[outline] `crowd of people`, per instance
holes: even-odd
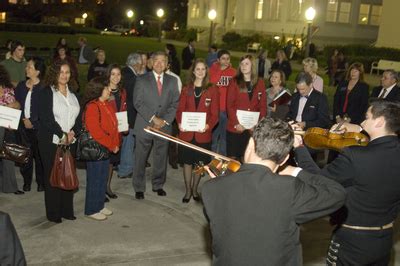
[[[113,172],[117,171],[118,178],[131,178],[136,200],[144,200],[146,190],[146,169],[152,165],[151,187],[153,192],[160,196],[166,196],[165,186],[168,161],[174,169],[182,164],[185,192],[181,202],[203,201],[213,236],[213,252],[215,265],[301,265],[301,254],[299,240],[299,224],[335,212],[337,229],[333,235],[327,258],[328,265],[374,264],[386,265],[390,258],[393,222],[396,217],[400,199],[400,187],[397,180],[397,162],[400,149],[397,135],[400,129],[400,93],[398,72],[390,69],[383,72],[380,85],[369,92],[369,86],[364,80],[364,66],[358,62],[348,65],[340,51],[336,50],[328,61],[329,84],[337,86],[333,101],[333,114],[329,112],[328,99],[324,91],[324,81],[318,74],[318,61],[314,58],[304,58],[302,71],[296,75],[294,93],[285,85],[293,71],[285,51],[279,49],[272,64],[264,50],[256,57],[250,54],[242,56],[237,67],[232,66],[230,51],[212,46],[206,59],[197,58],[194,39],[183,49],[181,61],[173,44],[166,44],[165,51],[143,52],[138,51],[129,54],[124,67],[106,61],[106,51],[100,48],[93,50],[84,38],[80,38],[78,57],[74,58],[65,38],[60,38],[54,50],[54,55],[48,67],[40,57],[25,58],[23,42],[10,41],[10,52],[0,66],[0,105],[22,110],[21,120],[17,131],[0,127],[0,141],[14,142],[32,148],[29,162],[19,167],[24,183],[21,191],[17,187],[14,161],[0,160],[0,191],[20,195],[31,190],[34,167],[38,193],[43,191],[47,220],[61,224],[62,219],[75,220],[73,198],[75,192],[52,187],[49,181],[57,146],[68,145],[73,152],[80,132],[86,129],[95,141],[108,151],[106,158],[86,162],[86,194],[84,215],[97,221],[104,221],[113,213],[104,203],[119,196],[112,191]],[[314,154],[293,131],[317,127],[327,129],[343,119],[349,119],[339,127],[358,132],[364,130],[371,140],[367,147],[352,147],[332,157],[331,162],[321,170],[310,156]],[[212,161],[210,155],[168,142],[144,131],[145,127],[151,127],[197,146],[229,157],[244,163],[238,172],[206,182],[201,196],[199,186],[202,174],[194,170]],[[205,124],[195,131],[187,129],[184,117],[188,112],[205,113]],[[88,64],[87,83],[81,98],[77,64]],[[118,116],[126,111],[128,130],[119,130]],[[295,160],[304,170],[287,164],[291,149]],[[243,117],[243,111],[257,121],[250,125]],[[180,80],[181,71],[187,75],[187,82]],[[147,162],[151,151],[153,155],[153,162]]]

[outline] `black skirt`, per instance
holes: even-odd
[[[178,145],[178,162],[180,163],[192,165],[197,164],[202,161],[205,165],[211,162],[211,156],[207,154],[198,151],[190,148],[188,148],[182,145]],[[211,142],[207,143],[197,143],[194,138],[190,143],[192,144],[208,150],[210,151],[211,149]]]
[[[234,133],[227,131],[226,139],[227,149],[227,155],[228,157],[232,157],[240,159],[243,156],[249,140],[250,138],[250,134],[249,130],[246,130],[241,133]]]

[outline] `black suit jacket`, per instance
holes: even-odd
[[[133,101],[134,88],[135,86],[137,76],[135,74],[130,68],[126,66],[122,70],[123,82],[123,86],[125,89],[127,94],[127,98],[126,103],[127,101],[127,105],[128,123],[130,128],[133,128],[134,126],[137,114],[137,111],[134,106]]]
[[[20,266],[27,265],[26,262],[24,252],[18,236],[10,217],[7,213],[0,212],[0,265],[16,265]]]
[[[400,165],[399,161],[400,155],[400,144],[397,136],[385,136],[373,140],[367,146],[363,147],[356,146],[345,148],[339,156],[331,163],[321,169],[317,166],[310,156],[307,150],[303,147],[295,148],[295,156],[299,166],[311,172],[321,174],[327,177],[335,180],[345,186],[348,191],[345,206],[344,213],[346,214],[341,222],[352,225],[365,226],[382,226],[395,220],[400,206]]]
[[[400,87],[396,85],[395,85],[390,92],[384,99],[386,100],[393,101],[400,101]],[[373,98],[378,98],[381,92],[383,87],[382,86],[378,86],[374,88],[373,89],[370,96],[371,100]]]
[[[256,164],[243,164],[239,171],[230,175],[218,177],[205,183],[202,190],[202,194],[206,215],[209,219],[212,235],[213,265],[302,265],[301,244],[299,238],[300,231],[298,225],[319,217],[327,215],[342,206],[345,196],[345,191],[339,184],[324,177],[311,174],[301,170],[297,177],[287,176],[282,176],[275,174],[267,167]]]
[[[316,90],[314,88],[313,90],[308,98],[302,113],[302,119],[305,123],[305,129],[313,127],[329,128],[330,124],[329,111],[327,96]],[[295,120],[298,112],[299,102],[301,96],[299,93],[295,93],[292,97],[292,100],[289,107],[289,112],[287,118],[291,120]]]
[[[185,69],[189,69],[191,67],[192,63],[195,58],[195,50],[193,47],[193,54],[190,50],[189,45],[182,50],[182,68]]]
[[[364,121],[365,115],[369,105],[368,101],[369,97],[369,91],[368,84],[360,81],[356,83],[356,84],[349,94],[348,97],[348,103],[346,113],[350,118],[352,123],[359,124]],[[343,108],[345,101],[347,91],[348,81],[342,81],[338,86],[336,92],[334,96],[333,111],[333,119],[338,115],[341,117],[344,115]]]

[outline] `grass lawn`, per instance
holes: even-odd
[[[77,41],[79,37],[83,36],[87,38],[88,42],[93,48],[98,47],[103,48],[106,52],[107,61],[110,63],[117,63],[121,65],[125,65],[125,61],[128,54],[137,51],[145,51],[147,52],[159,50],[164,50],[166,41],[161,43],[154,39],[138,37],[102,36],[104,35],[86,34],[71,35],[42,33],[20,32],[1,32],[0,37],[0,44],[4,44],[7,39],[17,39],[22,41],[26,47],[34,47],[38,48],[43,47],[55,48],[56,43],[60,37],[65,37],[70,47],[74,48],[78,47]],[[293,92],[295,85],[294,80],[301,67],[298,63],[294,62],[292,64],[293,72],[286,86]],[[78,68],[80,75],[81,92],[84,88],[87,82],[86,78],[88,69],[88,65],[79,65]],[[333,98],[336,88],[325,86],[323,92],[327,95],[330,107],[332,106]],[[207,50],[198,48],[196,52],[197,57],[205,58],[207,54]],[[175,44],[179,59],[183,48],[187,45],[184,43]],[[232,57],[231,62],[234,67],[238,67],[239,57]],[[324,80],[325,85],[328,83],[328,77],[323,73],[319,73]],[[186,80],[185,72],[186,71],[182,71],[181,77],[184,84]],[[375,86],[375,80],[369,84]]]

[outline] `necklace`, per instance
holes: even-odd
[[[199,95],[196,95],[196,89],[194,89],[194,95],[197,99],[198,98],[202,95],[203,91],[204,90],[201,90]]]

